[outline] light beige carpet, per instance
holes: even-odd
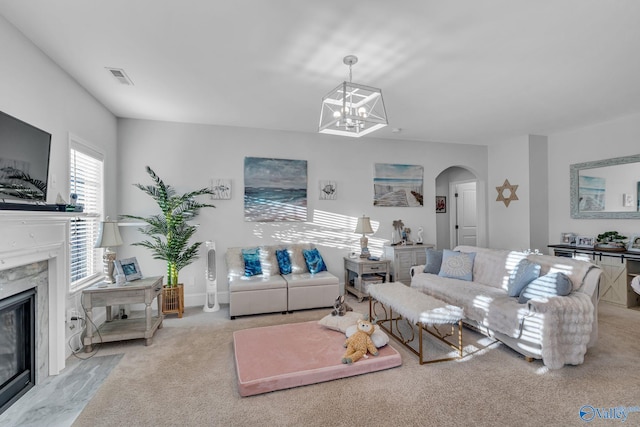
[[[491,346],[459,361],[420,366],[415,356],[396,343],[394,347],[402,354],[403,366],[394,369],[249,397],[241,397],[238,393],[232,346],[232,332],[238,329],[319,319],[329,310],[304,311],[286,315],[277,314],[245,317],[230,321],[225,312],[205,313],[195,308],[187,310],[183,319],[168,318],[163,329],[158,331],[151,346],[146,347],[139,341],[105,345],[101,354],[124,353],[124,356],[77,419],[73,426],[111,426],[124,425],[147,426],[340,426],[369,424],[383,426],[502,426],[558,426],[585,425],[578,412],[586,404],[598,409],[640,406],[640,312],[611,306],[604,303],[600,305],[600,337],[598,345],[590,350],[583,365],[548,371],[540,361],[528,363],[519,355],[502,345]],[[482,337],[465,329],[465,346],[476,342]],[[640,413],[630,413],[625,425],[640,425]],[[589,425],[618,425],[619,420],[601,420],[596,417]],[[366,312],[366,304],[349,303]]]

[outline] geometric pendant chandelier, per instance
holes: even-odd
[[[323,97],[319,126],[319,133],[339,135],[353,137],[361,137],[388,125],[387,117],[381,90],[373,87],[352,83],[352,66],[358,62],[358,58],[352,54],[343,58],[344,64],[349,66],[349,82],[344,82]]]

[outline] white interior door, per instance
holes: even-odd
[[[452,226],[452,248],[459,245],[477,246],[477,208],[476,193],[477,181],[472,182],[456,183],[451,183],[451,200],[453,200],[450,219]]]

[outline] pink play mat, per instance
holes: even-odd
[[[345,334],[328,329],[313,321],[300,323],[279,325],[241,330],[234,332],[234,348],[240,396],[248,396],[373,372],[399,366],[402,362],[400,354],[388,344],[380,349],[378,357],[370,356],[349,365],[340,362],[345,350],[344,346]]]

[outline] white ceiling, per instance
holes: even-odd
[[[486,144],[528,134],[549,134],[640,112],[640,1],[634,0],[323,0],[319,1],[291,0],[0,0],[0,13],[118,117],[317,132],[321,97],[348,77],[348,69],[341,61],[346,54],[356,54],[360,61],[353,69],[353,82],[382,88],[390,126],[364,138],[378,137],[430,141]],[[104,67],[123,68],[135,84],[125,87],[116,82]]]

